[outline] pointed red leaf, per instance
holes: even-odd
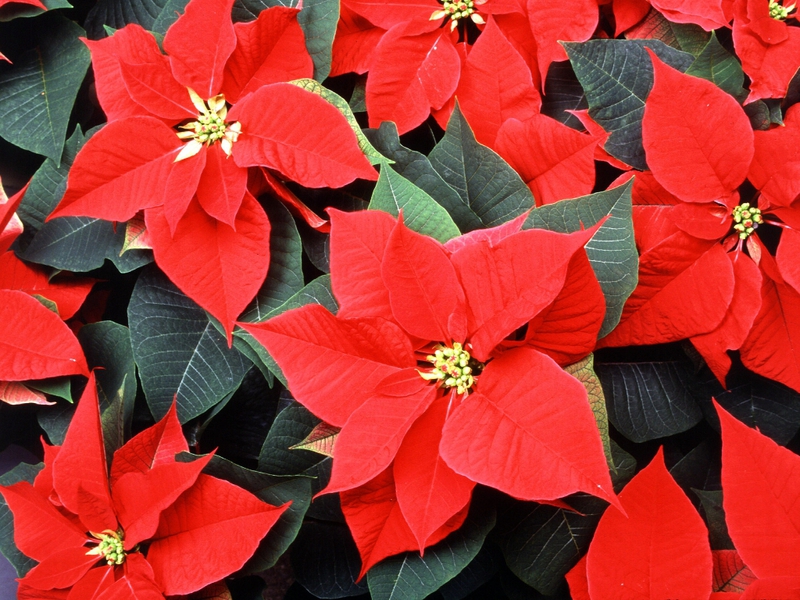
[[[204,211],[210,216],[232,227],[236,227],[235,220],[243,199],[247,183],[247,169],[237,166],[231,158],[224,153],[219,144],[214,144],[205,150],[206,158],[206,164],[199,181],[197,189],[197,198]]]
[[[453,470],[476,482],[491,486],[517,498],[528,500],[554,500],[578,491],[584,491],[616,504],[617,500],[613,490],[600,437],[584,386],[565,372],[550,358],[533,349],[523,347],[508,351],[488,364],[479,378],[476,390],[452,410],[444,428],[440,450],[442,457]]]
[[[148,109],[134,101],[126,87],[121,68],[120,61],[138,65],[148,65],[155,69],[168,68],[168,59],[161,53],[154,36],[137,24],[130,24],[111,35],[99,41],[83,40],[92,53],[92,69],[95,75],[95,82],[98,99],[109,122],[136,116],[152,116]]]
[[[424,28],[433,12],[442,8],[430,0],[389,0],[377,3],[371,0],[345,0],[344,3],[352,10],[365,17],[372,23],[385,29],[389,29],[398,23],[411,22],[413,21]]]
[[[0,252],[6,252],[18,235],[22,233],[23,225],[19,218],[15,212],[20,204],[29,185],[29,183],[25,185],[22,189],[10,198],[7,196],[0,180]]]
[[[79,581],[100,558],[96,555],[87,555],[87,548],[83,546],[75,546],[54,552],[27,573],[24,579],[26,585],[39,590],[49,590],[55,588],[67,588]]]
[[[572,0],[556,3],[546,0],[527,0],[527,9],[532,33],[537,43],[537,57],[542,82],[546,79],[549,66],[552,62],[566,60],[567,56],[559,41],[583,42],[589,39],[597,27],[599,16],[597,2],[593,0]]]
[[[800,31],[793,27],[787,27],[788,39],[776,44],[766,44],[746,24],[740,27],[734,26],[734,44],[744,71],[751,79],[750,94],[747,99],[748,104],[762,98],[777,98],[786,96],[789,83],[796,71],[796,65],[800,63]]]
[[[564,287],[552,304],[540,312],[529,325],[526,337],[526,343],[551,357],[562,366],[574,363],[588,355],[595,347],[598,333],[605,317],[605,298],[586,254],[579,251],[573,257],[569,264]]]
[[[453,266],[442,245],[434,239],[415,232],[405,226],[401,218],[390,235],[386,247],[381,267],[381,276],[388,292],[392,312],[397,323],[413,336],[438,342],[465,341],[466,331],[456,324],[464,322],[465,302],[464,294]]]
[[[712,550],[713,566],[713,591],[718,592],[743,592],[756,578],[750,569],[744,563],[736,550]]]
[[[739,596],[739,600],[763,600],[767,599],[790,600],[800,600],[800,577],[794,576],[787,576],[785,577],[772,577],[756,580]]]
[[[124,564],[124,572],[113,584],[101,588],[91,600],[163,600],[164,596],[155,581],[152,568],[142,554],[137,552],[128,555]]]
[[[73,513],[79,514],[79,492],[81,488],[104,501],[107,506],[111,506],[107,467],[100,415],[99,403],[94,373],[92,373],[81,397],[59,452],[53,464],[53,479],[54,487],[63,505]]]
[[[118,524],[114,508],[108,500],[108,499],[102,496],[88,491],[81,485],[78,490],[77,499],[77,508],[76,512],[85,530],[92,532],[101,532],[107,530],[116,530]]]
[[[130,472],[137,472],[144,473],[158,466],[175,463],[175,455],[190,450],[185,439],[177,415],[176,405],[174,401],[168,412],[159,422],[136,435],[115,452],[113,459],[110,478],[112,487],[121,476]]]
[[[572,600],[590,600],[588,582],[586,569],[587,558],[585,554],[566,575],[566,579],[569,586],[569,589]]]
[[[474,244],[453,253],[452,260],[466,294],[469,337],[473,347],[473,356],[482,361],[486,360],[496,345],[511,333],[532,319],[544,308],[553,302],[564,285],[568,267],[573,255],[582,249],[593,233],[593,229],[568,235],[542,230],[527,230],[506,238],[492,248],[486,243]]]
[[[20,383],[14,382],[0,382],[0,401],[13,405],[28,404],[51,405],[57,404],[54,402],[49,402],[44,394],[35,390],[31,389]]]
[[[120,60],[119,67],[125,86],[133,101],[144,107],[150,115],[172,122],[176,122],[197,116],[198,110],[193,104],[187,88],[176,80],[171,71],[168,60],[162,60],[140,64],[133,64]]]
[[[191,593],[225,577],[243,566],[256,550],[260,541],[288,507],[289,503],[279,507],[266,504],[250,493],[228,482],[201,474],[194,485],[171,506],[162,513],[160,523],[149,549],[147,559],[164,594],[169,595]],[[214,548],[213,554],[208,552],[209,545]],[[196,510],[199,504],[204,510]]]
[[[659,451],[651,463],[636,475],[620,494],[619,498],[627,513],[627,517],[614,507],[609,507],[602,516],[587,555],[587,573],[590,593],[593,600],[620,599],[708,598],[711,592],[712,574],[712,559],[706,526],[690,501],[668,473],[663,461],[663,449]]]
[[[450,403],[455,395],[455,390],[447,394],[441,395],[413,425],[404,438],[395,458],[393,469],[398,503],[408,525],[415,537],[420,548],[426,547],[431,536],[450,519],[468,505],[475,483],[453,471],[439,455],[439,446]]]
[[[378,127],[382,121],[395,121],[399,133],[403,134],[421,124],[428,116],[432,109],[440,109],[454,94],[458,85],[461,68],[461,62],[447,27],[420,34],[411,26],[398,25],[385,33],[375,50],[366,87],[366,101],[370,127]],[[434,3],[431,13],[437,8]]]
[[[23,292],[15,290],[0,290],[0,381],[21,381],[76,374],[88,375],[88,367],[79,343],[72,332],[56,313],[52,312],[35,299]]]
[[[164,187],[172,169],[175,157],[182,145],[175,132],[161,121],[151,117],[133,117],[109,123],[89,140],[79,153],[70,169],[66,193],[59,205],[49,218],[68,216],[86,216],[113,221],[125,221],[131,218],[141,209],[159,206],[164,203]]]
[[[42,444],[44,455],[44,467],[35,477],[33,485],[37,492],[42,496],[46,498],[50,497],[53,491],[52,472],[52,466],[61,446],[52,446],[48,444],[42,438]]]
[[[222,90],[224,68],[236,45],[236,40],[231,18],[233,0],[193,0],[186,7],[185,11],[168,30],[164,38],[163,47],[169,56],[171,67],[176,79],[183,85],[191,88],[205,100],[213,96]]]
[[[640,22],[647,14],[650,9],[650,4],[648,0],[614,0],[612,5],[615,22],[615,37],[617,37],[627,30]]]
[[[766,200],[770,206],[788,207],[800,194],[800,109],[793,106],[784,116],[784,127],[777,127],[771,130],[754,132],[755,152],[747,177],[761,191],[761,199]]]
[[[796,509],[800,501],[800,457],[737,420],[716,404],[722,430],[722,466],[723,504],[729,533],[742,559],[759,578],[787,576],[797,576],[797,558],[800,554],[800,512]]]
[[[691,342],[700,353],[719,381],[724,384],[726,376],[731,366],[731,360],[726,351],[740,348],[750,332],[761,302],[761,273],[754,261],[742,253],[728,254],[733,265],[735,284],[733,298],[724,318],[717,328],[707,334],[691,337]]]
[[[17,600],[69,600],[69,590],[54,590],[42,591],[28,586],[21,582],[20,583],[17,592]]]
[[[388,214],[381,211],[359,211],[347,213],[332,209],[328,209],[331,218],[330,255],[331,285],[340,307],[338,314],[343,318],[366,316],[378,316],[393,320],[388,291],[381,277],[381,265],[391,232],[395,229],[396,221]]]
[[[698,25],[707,31],[728,26],[729,21],[723,9],[721,0],[650,0],[650,3],[670,21],[677,23],[690,23]]]
[[[680,232],[640,256],[639,285],[625,304],[620,324],[600,342],[604,346],[639,345],[670,342],[710,332],[717,327],[726,314],[734,293],[734,274],[731,262],[720,244],[696,239]]]
[[[163,206],[164,216],[169,225],[171,235],[174,235],[179,222],[185,214],[200,185],[201,178],[204,172],[208,155],[208,148],[204,147],[193,157],[173,163],[173,167],[169,173],[164,191],[165,202]]]
[[[156,466],[144,473],[136,471],[126,473],[117,480],[112,489],[115,509],[121,526],[125,532],[125,549],[129,550],[153,535],[158,526],[161,513],[175,502],[180,495],[194,484],[202,470],[213,456],[211,454],[190,463],[180,463],[176,462]]]
[[[746,367],[764,376],[778,381],[800,392],[800,294],[792,287],[769,276],[763,276],[761,288],[761,307],[756,317],[749,335],[742,345],[740,351],[742,361]],[[762,255],[762,264],[772,258],[767,255]]]
[[[800,232],[794,229],[786,228],[783,230],[777,252],[775,257],[781,275],[785,282],[794,288],[800,294],[800,263],[797,259],[800,254]]]
[[[495,246],[508,237],[519,232],[526,219],[527,219],[531,211],[529,211],[517,217],[500,225],[494,227],[474,230],[452,239],[445,242],[444,246],[447,251],[452,254],[467,246],[483,242],[487,243],[491,246]]]
[[[754,152],[753,132],[748,118],[734,98],[709,81],[683,74],[662,62],[648,48],[654,68],[654,85],[645,105],[642,135],[648,163],[656,179],[670,192],[687,202],[708,202],[727,199],[745,179]]]
[[[181,290],[220,321],[229,337],[235,320],[255,295],[265,279],[269,264],[269,223],[262,206],[247,192],[235,221],[236,229],[209,217],[195,202],[191,204],[172,237],[162,211],[147,211],[146,221],[153,248],[156,263]]]
[[[616,168],[625,171],[630,171],[631,167],[623,162],[611,156],[604,148],[605,143],[610,138],[610,133],[606,132],[588,113],[588,109],[582,110],[571,110],[567,111],[577,118],[587,131],[588,134],[596,141],[596,145],[594,149],[594,156],[595,160],[606,162]],[[617,180],[622,179],[622,176]]]
[[[75,600],[86,599],[95,600],[106,589],[114,583],[114,568],[106,565],[91,569],[82,579],[77,582],[70,589],[66,600]]]
[[[330,77],[350,72],[361,74],[369,70],[375,48],[386,31],[378,27],[373,26],[369,21],[349,8],[347,2],[341,2],[340,7],[340,14],[332,49],[332,60]]]
[[[0,491],[14,517],[14,542],[18,549],[26,555],[40,562],[56,552],[73,547],[82,547],[88,536],[68,519],[43,495],[27,482],[23,481],[7,487],[0,487]]]
[[[537,115],[523,122],[513,119],[507,120],[499,130],[496,143],[497,150],[521,176],[531,190],[538,205],[549,204],[562,199],[579,197],[591,193],[595,179],[594,153],[598,143],[595,138],[572,129],[545,115]]]
[[[512,117],[524,121],[538,114],[541,104],[541,98],[534,84],[528,67],[523,58],[505,37],[494,19],[490,18],[486,27],[468,55],[456,94],[462,111],[479,142],[494,148],[496,139],[503,123]]]
[[[330,104],[318,96],[291,84],[279,83],[264,86],[237,104],[229,113],[228,120],[242,123],[242,134],[233,146],[233,157],[237,165],[244,167],[261,165],[275,169],[291,179],[307,187],[340,187],[358,178],[377,180],[377,174],[359,148],[354,133],[342,114]]]
[[[239,324],[260,342],[279,364],[295,397],[312,412],[324,421],[339,427],[343,426],[352,413],[369,398],[373,389],[386,377],[402,369],[416,366],[413,350],[406,334],[396,325],[383,319],[372,318],[350,319],[339,319],[320,306],[313,303],[288,312],[260,324]]]
[[[235,23],[234,28],[236,35],[236,47],[225,68],[223,91],[228,102],[234,103],[240,98],[256,90],[263,85],[313,77],[313,62],[306,48],[304,35],[297,21],[298,9],[279,6],[260,11],[257,20],[249,23]]]
[[[55,281],[51,283],[50,278],[39,268],[31,266],[16,258],[15,254],[10,252],[0,255],[0,289],[19,290],[34,296],[42,296],[54,302],[58,308],[59,316],[65,320],[71,318],[78,311],[94,285],[95,281],[90,279],[69,278]]]
[[[395,457],[406,434],[414,423],[428,408],[437,396],[437,387],[422,378],[416,368],[402,370],[385,378],[375,389],[363,404],[356,409],[344,425],[336,440],[331,478],[323,493],[332,493],[355,488],[369,481],[386,469]]]

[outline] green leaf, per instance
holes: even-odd
[[[100,367],[96,372],[98,395],[102,404],[119,402],[122,412],[120,420],[124,425],[124,433],[129,434],[137,388],[134,358],[132,353],[130,332],[127,327],[111,321],[100,322],[84,325],[77,334],[90,368]],[[123,436],[119,440],[119,447],[124,441]]]
[[[449,120],[445,135],[430,153],[429,158],[432,166],[441,176],[460,195],[462,207],[452,213],[454,219],[466,209],[477,217],[482,227],[492,227],[506,222],[534,207],[534,199],[527,186],[516,172],[494,151],[478,142],[457,104]]]
[[[406,179],[426,192],[445,208],[462,231],[470,231],[484,226],[478,216],[464,204],[458,192],[450,186],[434,168],[427,157],[421,153],[404,147],[400,142],[396,126],[393,122],[383,122],[378,129],[365,130],[365,134],[384,156],[388,157],[394,161],[392,168]]]
[[[323,521],[307,521],[292,546],[290,556],[292,568],[296,580],[316,598],[335,599],[362,595],[368,590],[364,580],[356,584],[361,564],[358,551],[346,525]]]
[[[125,232],[124,227],[118,227],[116,232],[112,222],[86,217],[65,217],[46,222],[39,230],[20,255],[26,260],[64,270],[76,272],[85,272],[101,267],[106,259],[111,260],[120,272],[126,273],[152,262],[152,252],[144,250],[130,250],[119,256],[124,242]]]
[[[237,349],[228,347],[225,338],[210,322],[205,312],[176,288],[160,271],[152,267],[143,271],[136,283],[128,308],[128,316],[133,354],[150,410],[157,419],[165,415],[177,393],[178,414],[182,423],[201,414],[219,402],[238,387],[251,364]]]
[[[461,600],[479,588],[488,581],[498,572],[503,561],[498,549],[492,545],[485,544],[480,550],[474,559],[457,575],[440,588],[439,592],[444,600]]]
[[[703,414],[692,393],[695,382],[691,370],[691,364],[684,361],[667,361],[661,362],[613,363],[595,363],[595,370],[603,385],[610,421],[619,432],[630,440],[638,443],[672,435],[688,430],[702,420]]]
[[[382,210],[397,217],[402,208],[405,223],[409,228],[443,242],[460,235],[460,231],[446,210],[424,191],[397,173],[389,165],[384,165],[381,169],[380,177],[371,197],[369,209]]]
[[[602,386],[594,370],[594,355],[590,354],[584,359],[576,363],[563,367],[565,371],[577,379],[586,389],[590,406],[594,415],[603,445],[605,454],[610,468],[615,469],[612,456],[608,425],[608,415]]]
[[[259,454],[258,466],[259,470],[277,475],[296,475],[301,474],[322,461],[324,457],[314,452],[300,449],[292,450],[291,447],[302,442],[321,421],[295,400],[290,405],[283,409],[276,417]]]
[[[340,96],[334,92],[324,87],[313,79],[306,79],[291,80],[291,83],[321,97],[340,111],[347,121],[356,136],[359,147],[372,165],[382,164],[387,162],[387,158],[375,149],[363,132],[354,115],[348,103]],[[389,163],[394,162],[389,159]]]
[[[578,43],[562,42],[589,102],[589,115],[610,135],[604,147],[607,152],[616,158],[640,170],[647,169],[641,135],[645,101],[653,85],[653,74],[652,63],[644,48],[650,48],[667,64],[683,72],[692,64],[693,56],[670,47],[656,40],[620,40],[602,39]]]
[[[36,6],[26,4],[12,3],[3,6],[0,10],[0,22],[10,21],[17,18],[33,17],[41,15],[44,11]],[[42,0],[47,11],[64,8],[74,8],[71,4],[65,0]]]
[[[497,527],[492,535],[501,548],[507,564],[515,575],[541,593],[549,596],[555,594],[562,584],[565,575],[586,551],[602,514],[608,506],[606,502],[590,495],[581,493],[570,496],[566,501],[575,511],[566,510],[534,502],[510,501],[507,510],[501,511]],[[633,476],[636,468],[636,461],[612,442],[612,449],[616,470],[612,478],[617,490]]]
[[[38,562],[21,553],[15,545],[13,537],[13,516],[1,494],[0,496],[0,551],[12,565],[15,569],[19,577],[23,577]],[[23,462],[19,464],[10,471],[0,476],[0,485],[7,486],[20,481],[26,481],[33,483],[34,478],[43,467],[43,463],[32,465]]]
[[[58,163],[61,157],[72,107],[90,63],[90,51],[78,38],[86,34],[81,27],[61,16],[54,14],[44,16],[37,29],[40,33],[33,48],[16,59],[13,65],[4,66],[0,72],[0,113],[3,117],[0,121],[0,136],[16,146],[50,158]]]
[[[542,100],[541,113],[546,115],[574,129],[581,131],[585,130],[579,119],[568,111],[588,109],[588,103],[584,92],[569,62],[565,61],[551,62],[545,82],[544,93]]]
[[[523,228],[542,228],[564,233],[568,233],[591,227],[608,214],[607,219],[585,246],[587,254],[604,294],[606,302],[606,315],[598,337],[606,336],[619,322],[624,304],[636,286],[638,279],[638,253],[636,249],[633,229],[631,196],[632,180],[622,186],[575,199],[561,201],[535,209],[524,223]]]
[[[696,56],[700,54],[708,42],[710,34],[699,26],[694,24],[675,23],[668,20],[656,9],[651,8],[649,12],[636,28],[636,37],[658,40],[672,47]]]
[[[322,305],[334,314],[338,311],[338,306],[332,292],[330,281],[330,276],[326,274],[312,281],[278,307],[274,309],[263,317],[262,321],[282,313],[288,310],[313,303]],[[234,333],[234,347],[238,348],[256,364],[263,371],[262,366],[275,376],[286,386],[286,381],[278,365],[255,338],[245,330],[238,328]]]
[[[723,491],[709,491],[693,489],[692,491],[697,495],[700,500],[705,518],[709,531],[709,539],[712,549],[716,550],[727,549],[734,549],[734,545],[728,532],[723,505]]]
[[[69,402],[73,402],[71,391],[71,377],[67,376],[25,382],[26,386],[35,390],[64,399]]]
[[[243,322],[258,322],[264,320],[269,313],[281,305],[303,288],[302,257],[302,242],[293,218],[287,209],[280,202],[267,202],[265,208],[270,224],[270,262],[268,274],[264,284],[253,301],[239,318]]]
[[[357,78],[349,103],[352,112],[357,113],[366,113],[366,75],[362,75]],[[386,123],[393,123],[391,122],[383,122]]]
[[[258,573],[272,567],[295,539],[303,522],[303,518],[310,505],[312,492],[310,480],[306,478],[280,477],[247,469],[221,457],[214,455],[204,469],[204,473],[230,482],[252,493],[263,501],[274,506],[281,506],[287,502],[292,503],[261,542],[258,548],[242,569],[243,574]],[[191,455],[181,454],[179,460]]]
[[[95,39],[106,37],[105,25],[115,29],[120,29],[128,24],[137,24],[148,30],[164,35],[167,29],[177,18],[178,14],[183,12],[189,0],[99,0],[88,13],[85,24],[90,38]]]
[[[305,35],[306,46],[314,64],[314,80],[323,81],[330,71],[332,45],[339,17],[339,0],[270,0],[236,0],[233,9],[233,21],[244,22],[254,20],[262,10],[275,6],[298,7],[302,5],[302,9],[298,16],[298,21]]]
[[[744,101],[748,93],[743,87],[744,81],[744,74],[740,62],[721,45],[717,39],[715,32],[712,32],[708,42],[702,51],[686,71],[686,74],[700,77],[712,82],[718,87],[740,101]]]
[[[408,552],[387,558],[370,569],[366,575],[372,600],[422,600],[452,579],[474,559],[483,545],[485,538],[495,525],[496,519],[494,508],[489,506],[478,497],[474,497],[466,520],[460,528],[438,543],[426,549],[423,557],[417,552]]]

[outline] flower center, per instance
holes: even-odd
[[[126,552],[124,550],[124,534],[121,529],[117,531],[105,530],[101,533],[89,532],[95,539],[99,540],[99,544],[95,547],[86,552],[86,555],[95,555],[103,557],[109,566],[120,565],[125,561]]]
[[[743,203],[733,208],[732,215],[734,223],[733,228],[741,240],[747,239],[763,221],[763,218],[760,209],[753,207],[748,203]]]
[[[180,139],[188,141],[176,158],[175,162],[188,158],[197,154],[204,145],[210,145],[216,142],[220,142],[222,150],[230,157],[233,143],[236,142],[241,131],[241,126],[240,122],[226,123],[224,119],[227,113],[227,107],[223,93],[204,101],[190,87],[188,89],[192,102],[199,112],[197,120],[178,126],[182,130],[176,134]]]
[[[472,388],[475,382],[475,375],[479,372],[483,365],[472,358],[468,351],[463,348],[462,344],[455,342],[452,347],[440,345],[436,347],[434,354],[426,357],[427,361],[433,364],[433,369],[427,372],[419,372],[422,378],[429,381],[436,381],[446,388],[456,388],[457,394],[463,394]]]
[[[476,11],[478,5],[482,4],[487,0],[439,0],[443,5],[442,9],[437,10],[432,13],[430,20],[437,20],[442,18],[449,17],[451,21],[450,27],[451,31],[458,26],[459,21],[468,17],[475,23],[480,25],[485,24],[485,20]]]
[[[782,21],[788,18],[790,13],[796,8],[796,3],[786,7],[782,6],[778,0],[769,0],[769,14],[772,19]]]

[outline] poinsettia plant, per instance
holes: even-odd
[[[800,172],[800,89],[797,6],[784,0],[388,0],[377,4],[358,0],[85,0],[0,1],[0,367],[0,585],[28,598],[175,598],[239,600],[365,597],[417,599],[655,597],[796,597],[796,526],[791,481],[800,445]]]

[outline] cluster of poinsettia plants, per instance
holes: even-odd
[[[411,599],[800,598],[800,29],[796,7],[785,0],[291,0],[0,0],[0,433],[0,586],[30,600],[332,598]]]

